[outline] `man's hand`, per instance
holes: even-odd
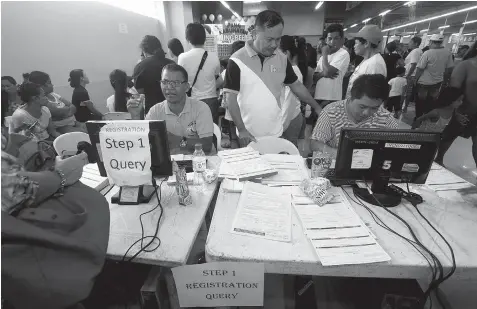
[[[239,143],[240,147],[246,147],[248,144],[252,142],[256,142],[256,140],[254,136],[249,132],[245,129],[241,130],[239,130]]]
[[[322,53],[322,56],[326,56],[330,54],[330,49],[329,45],[325,44],[321,49]]]

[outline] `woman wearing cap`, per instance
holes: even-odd
[[[417,97],[416,100],[416,119],[433,109],[434,105],[433,104],[436,100],[439,94],[440,89],[445,77],[450,77],[451,72],[453,65],[452,55],[450,51],[443,47],[444,36],[439,34],[433,34],[430,39],[430,49],[423,53],[417,65],[416,77],[415,81]]]
[[[350,97],[354,81],[360,76],[366,74],[380,74],[387,78],[387,70],[385,61],[379,52],[378,48],[383,39],[383,36],[379,27],[375,25],[366,25],[357,33],[353,34],[349,34],[355,38],[355,44],[354,48],[356,55],[363,57],[363,61],[357,66],[353,74],[351,75],[347,91],[346,98]]]

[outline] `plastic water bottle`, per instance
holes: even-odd
[[[206,157],[204,152],[202,148],[202,144],[199,143],[195,145],[195,151],[194,151],[192,160],[193,162],[194,180],[194,184],[196,187],[199,193],[204,193],[206,189],[206,186],[205,181],[203,175],[206,169]]]

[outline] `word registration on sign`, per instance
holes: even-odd
[[[205,307],[228,306],[263,306],[264,288],[264,265],[259,263],[214,262],[216,263],[211,263],[192,265],[177,267],[172,269],[179,299],[180,307]]]
[[[152,183],[151,156],[149,141],[149,121],[129,121],[117,121],[111,122],[103,126],[99,134],[101,152],[105,169],[107,173],[110,183],[120,186],[138,186]]]

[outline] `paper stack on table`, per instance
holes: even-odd
[[[314,204],[307,203],[306,196],[300,196],[296,189],[292,189],[293,203],[295,209],[301,222],[305,234],[308,238],[313,246],[323,266],[329,266],[371,263],[389,261],[391,258],[377,242],[374,236],[354,210],[342,193],[340,188],[333,188],[335,197],[331,202],[324,206],[320,207]]]
[[[218,178],[221,179],[227,178],[242,181],[248,180],[256,178],[272,176],[278,173],[269,163],[260,156],[259,152],[249,147],[223,151],[219,151],[218,155],[222,160],[219,171]]]
[[[278,171],[277,175],[272,176],[262,179],[261,183],[272,186],[295,186],[299,185],[306,178],[308,178],[308,175],[304,160],[301,156],[297,155],[271,154],[266,154],[261,156],[274,168]]]
[[[109,185],[109,181],[107,177],[102,177],[100,174],[97,164],[88,164],[83,167],[83,173],[81,178],[80,181],[84,184],[98,191],[100,191]]]
[[[289,187],[271,187],[260,184],[249,182],[245,182],[244,187],[238,205],[231,231],[231,233],[247,236],[286,242],[291,242],[291,196]]]

